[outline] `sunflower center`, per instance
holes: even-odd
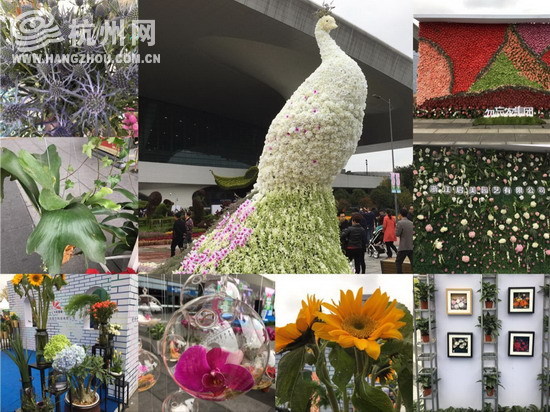
[[[343,329],[352,335],[359,338],[367,338],[375,330],[377,325],[376,321],[371,318],[367,316],[362,316],[354,315],[344,321],[342,325]]]

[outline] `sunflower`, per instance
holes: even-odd
[[[37,287],[41,285],[44,279],[44,275],[40,274],[29,274],[28,277],[29,283],[33,286]]]
[[[16,285],[20,284],[23,279],[24,275],[22,274],[15,274],[12,280],[13,285]]]
[[[316,314],[321,308],[322,301],[317,299],[313,296],[307,295],[307,303],[302,300],[302,307],[299,312],[295,323],[290,323],[283,327],[276,328],[276,352],[293,349],[304,345],[312,341],[313,335],[311,328],[316,319]]]
[[[344,348],[355,347],[366,352],[373,359],[378,359],[381,349],[378,339],[403,339],[400,328],[407,324],[400,321],[405,315],[404,311],[396,308],[397,300],[389,304],[389,298],[386,293],[381,293],[379,288],[365,303],[362,303],[362,287],[354,298],[353,291],[340,292],[340,301],[338,305],[325,303],[321,305],[330,310],[330,314],[317,313],[317,317],[325,323],[315,323],[312,328],[318,338],[336,342]]]

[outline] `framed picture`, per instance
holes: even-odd
[[[472,315],[472,289],[446,289],[446,293],[447,315]]]
[[[533,287],[518,288],[514,287],[509,287],[508,306],[508,313],[534,313],[535,293],[535,288]]]
[[[533,357],[533,351],[535,332],[519,332],[509,331],[509,356],[514,356]]]
[[[447,335],[448,357],[472,358],[472,347],[473,333],[467,333],[449,332]]]

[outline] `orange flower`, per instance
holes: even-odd
[[[23,279],[24,275],[22,274],[15,274],[12,280],[13,285],[17,285],[20,284]]]
[[[32,286],[38,287],[42,284],[44,279],[44,275],[42,274],[27,274],[29,282]]]
[[[276,328],[276,340],[275,351],[278,352],[288,349],[304,345],[311,341],[312,335],[311,328],[316,319],[316,314],[320,309],[322,301],[317,299],[313,296],[307,295],[307,303],[302,300],[302,307],[299,312],[295,323],[291,323],[283,327]]]

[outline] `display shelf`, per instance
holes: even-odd
[[[498,408],[498,390],[496,390],[494,395],[492,396],[487,395],[484,383],[484,378],[485,374],[499,374],[498,363],[498,337],[493,337],[492,341],[489,342],[485,341],[484,322],[484,317],[487,313],[497,318],[498,320],[498,310],[499,304],[498,299],[493,303],[493,307],[489,308],[486,307],[485,302],[481,302],[481,309],[480,324],[483,335],[481,339],[481,384],[480,384],[482,399],[482,405],[490,404],[495,412]],[[481,289],[483,289],[484,282],[486,284],[494,285],[494,287],[498,292],[498,276],[493,274],[489,275],[481,275]]]
[[[550,334],[548,329],[542,335],[542,351],[541,374],[550,379]],[[545,319],[550,319],[550,297],[544,292],[550,290],[550,275],[546,274],[544,277],[544,281],[542,290],[543,298],[543,326],[542,324],[543,332],[549,325],[544,325]],[[546,412],[550,411],[550,391],[541,391],[541,409]]]

